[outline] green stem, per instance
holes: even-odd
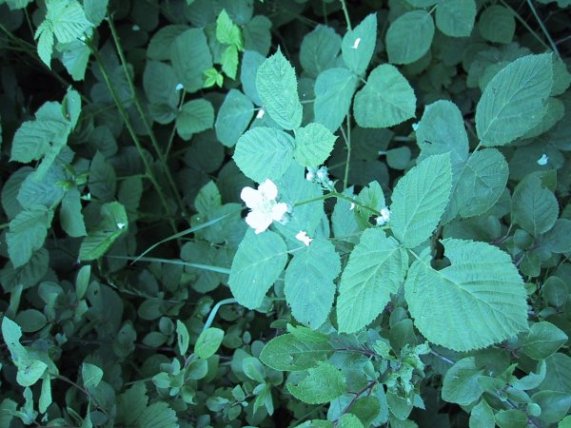
[[[533,14],[541,29],[549,43],[553,52],[555,52],[558,57],[561,58],[561,56],[556,45],[550,35],[538,14],[531,0],[527,0],[527,3]]]
[[[345,19],[347,27],[349,31],[352,31],[352,27],[351,23],[350,18],[345,0],[340,0],[341,5]]]
[[[169,205],[159,184],[152,172],[152,169],[147,158],[144,154],[142,145],[136,133],[133,128],[126,111],[111,81],[105,66],[96,49],[91,49],[100,70],[103,78],[107,87],[108,88],[126,127],[133,141],[145,168],[147,178],[150,180],[160,199],[166,214],[170,213]],[[177,232],[176,226],[173,220],[171,218],[169,222],[174,232]]]
[[[169,138],[165,155],[168,158],[169,155],[173,145],[174,139],[176,132],[176,121],[173,125]],[[183,88],[179,104],[177,109],[178,113],[181,110],[185,100],[186,92]]]
[[[351,136],[350,119],[349,115],[346,116],[347,120],[347,133],[343,132],[343,128],[340,128],[346,145],[347,153],[344,173],[343,184],[344,188],[348,188],[348,181],[350,168],[351,154]]]
[[[318,197],[317,197],[301,201],[294,204],[294,208],[311,203],[332,198],[342,199],[355,204],[355,205],[367,210],[374,214],[379,215],[378,210],[365,205],[361,203],[352,197],[346,195],[335,191],[334,191]]]
[[[126,78],[133,98],[134,104],[149,136],[153,147],[157,155],[165,176],[182,212],[185,213],[185,205],[181,198],[171,173],[167,166],[166,158],[161,150],[155,135],[139,100],[137,96],[135,87],[127,66],[127,62],[122,48],[111,16],[107,16],[107,20],[115,46],[117,52]]]
[[[203,331],[204,331],[211,327],[212,324],[217,313],[221,306],[230,304],[234,304],[238,302],[233,298],[227,298],[229,299],[224,299],[216,303],[216,304],[211,310],[202,330]]]
[[[511,12],[514,16],[534,37],[539,43],[547,49],[550,49],[549,45],[546,44],[543,40],[527,23],[519,14],[518,12],[514,10],[514,9],[503,0],[500,0],[500,3]]]

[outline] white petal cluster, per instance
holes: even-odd
[[[326,166],[322,166],[318,168],[310,168],[312,167],[307,168],[306,180],[320,184],[324,188],[328,190],[333,190],[334,186],[333,181],[329,177],[328,170]]]
[[[240,196],[247,206],[251,210],[246,217],[246,223],[255,230],[256,234],[262,233],[270,226],[273,221],[283,221],[285,216],[289,209],[287,203],[278,203],[276,200],[278,193],[277,186],[271,180],[267,179],[259,185],[257,190],[250,187],[244,187],[241,192]]]
[[[313,240],[313,239],[308,236],[306,231],[301,231],[296,234],[295,238],[301,242],[306,246],[309,246]]]
[[[388,223],[390,219],[391,213],[389,209],[385,207],[380,210],[380,214],[376,219],[376,223],[378,226],[382,226]]]
[[[549,159],[549,157],[547,154],[543,153],[541,157],[536,161],[538,165],[543,166],[544,166],[548,163]]]

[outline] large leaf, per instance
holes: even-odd
[[[370,62],[375,49],[377,37],[377,17],[375,12],[369,15],[358,25],[351,31],[347,31],[343,38],[342,45],[342,56],[346,66],[355,73],[359,75],[364,74]]]
[[[263,349],[260,355],[260,360],[268,366],[276,370],[283,371],[299,371],[308,369],[315,366],[321,361],[325,360],[329,354],[334,350],[329,343],[327,336],[317,333],[313,335],[306,335],[302,338],[292,334],[285,334],[277,337],[269,341]]]
[[[32,256],[34,252],[42,247],[47,235],[48,228],[50,227],[53,216],[53,211],[41,205],[37,205],[22,211],[11,220],[9,224],[9,230],[6,234],[6,241],[8,249],[8,254],[13,265],[16,268],[22,266],[28,262]]]
[[[202,88],[204,81],[204,72],[212,67],[213,64],[212,55],[208,46],[207,40],[202,29],[192,28],[177,36],[170,48],[170,58],[175,72],[177,76],[187,92],[192,93],[197,91]]]
[[[244,132],[248,127],[254,113],[254,107],[250,99],[243,94],[239,90],[232,89],[227,94],[218,113],[215,124],[216,135],[219,141],[224,145],[228,147],[233,147]]]
[[[465,165],[454,189],[451,202],[451,209],[454,213],[458,212],[461,217],[470,217],[482,214],[492,207],[498,200],[504,191],[507,183],[509,172],[508,164],[501,153],[495,149],[486,149],[472,154]]]
[[[485,347],[505,340],[528,328],[526,293],[522,280],[509,255],[497,248],[485,243],[452,239],[444,239],[445,254],[452,265],[438,271],[431,267],[430,250],[425,250],[418,260],[414,262],[409,270],[405,284],[405,296],[416,327],[431,342],[458,351],[466,351]]]
[[[391,209],[392,213],[390,224],[396,238],[409,248],[416,247],[430,237],[437,225],[448,203],[451,191],[452,179],[450,157],[447,153],[429,157],[407,173],[397,184],[393,192]]]
[[[466,162],[469,152],[469,146],[468,137],[464,125],[464,121],[461,112],[456,105],[449,101],[445,100],[440,100],[426,106],[422,117],[416,130],[417,144],[422,150],[417,161],[421,161],[431,155],[442,154],[449,152],[452,166],[452,170],[455,180],[457,180],[457,175]]]
[[[95,230],[89,232],[82,242],[79,253],[80,260],[95,260],[103,256],[115,241],[122,235],[127,232],[128,226],[128,218],[124,206],[118,202],[111,202],[102,205],[100,211],[102,220],[98,225]]]
[[[300,49],[300,62],[305,71],[312,77],[317,77],[323,71],[333,66],[341,47],[341,38],[332,28],[322,25],[317,25],[315,29],[306,35],[303,39]]]
[[[359,91],[355,97],[354,108],[355,118],[359,126],[366,128],[382,128],[396,125],[415,116],[416,97],[412,88],[404,76],[399,72],[397,68],[389,64],[383,64],[374,69],[370,74],[364,88]]]
[[[288,134],[278,129],[262,127],[258,127],[250,130],[239,138],[233,158],[240,170],[248,177],[258,182],[268,179],[277,180],[285,173],[292,161],[295,143],[292,137]]]
[[[433,21],[431,16],[426,10],[417,10],[405,13],[392,22],[387,32],[386,39],[386,44],[389,61],[394,64],[409,64],[418,60],[428,51],[431,45],[435,30]]]
[[[471,34],[474,24],[477,9],[475,0],[443,0],[438,3],[435,17],[436,25],[441,32],[452,37],[467,37]]]
[[[476,109],[476,130],[482,144],[486,146],[500,146],[505,145],[522,136],[541,122],[546,111],[548,98],[552,87],[553,78],[551,54],[540,54],[521,57],[505,67],[495,75],[486,87]]]
[[[390,300],[390,295],[396,293],[403,282],[408,264],[408,257],[406,251],[400,247],[397,241],[386,236],[384,231],[377,229],[367,229],[362,235],[360,241],[351,254],[341,279],[337,304],[337,318],[340,332],[350,333],[355,332],[363,328],[379,315]]]
[[[357,87],[358,79],[352,72],[344,68],[333,68],[320,73],[316,81],[314,90],[316,98],[315,97],[314,108],[315,121],[320,123],[327,127],[330,131],[335,132],[343,122],[349,110],[354,93]]]
[[[516,25],[514,14],[507,8],[500,5],[494,4],[484,10],[480,16],[478,23],[478,28],[482,37],[487,40],[494,43],[504,43],[506,44],[512,42],[515,33]]]
[[[519,183],[514,192],[512,200],[512,221],[518,224],[530,233],[535,236],[548,231],[552,228],[558,218],[559,210],[557,199],[551,191],[543,186],[541,179],[536,175],[532,175],[527,177]]]
[[[332,307],[336,287],[333,281],[341,270],[340,258],[333,245],[328,241],[314,240],[308,247],[295,254],[286,271],[284,290],[287,302],[291,307],[293,316],[299,321],[313,328],[317,328],[324,323]]]
[[[187,102],[183,105],[178,113],[176,120],[176,129],[179,136],[185,140],[190,140],[193,134],[202,132],[213,127],[214,121],[214,110],[211,103],[204,99],[198,99]]]
[[[283,55],[279,49],[275,54],[266,59],[259,67],[256,78],[256,87],[263,106],[267,111],[272,119],[280,126],[285,129],[290,130],[298,128],[301,124],[302,116],[302,106],[299,100],[295,70]]]
[[[311,167],[316,167],[324,163],[333,149],[334,143],[337,137],[330,132],[326,127],[318,123],[311,123],[308,125],[298,129],[295,133],[295,146],[294,157],[302,166]]]
[[[343,394],[346,390],[346,385],[345,380],[342,374],[336,367],[329,363],[323,362],[316,367],[308,370],[308,375],[297,384],[291,383],[287,383],[287,389],[293,396],[302,401],[309,404],[321,404],[329,402]]]
[[[232,264],[229,280],[230,288],[238,303],[250,309],[254,309],[260,306],[266,293],[281,274],[287,262],[287,248],[282,238],[276,233],[269,231],[256,235],[253,230],[248,230],[237,251]]]

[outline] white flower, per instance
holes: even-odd
[[[175,88],[175,89],[177,92],[183,90],[184,87],[182,83],[178,83]]]
[[[132,31],[136,32],[140,31],[140,26],[139,26],[135,24],[135,25],[132,26]]]
[[[380,210],[380,214],[376,219],[376,221],[377,225],[382,226],[389,222],[391,213],[389,209],[385,207]]]
[[[309,237],[305,231],[301,231],[296,234],[295,238],[303,243],[304,245],[309,246],[313,240],[313,239]]]
[[[351,202],[349,209],[349,210],[353,211],[355,207],[355,203],[353,202]]]
[[[538,165],[543,166],[544,166],[548,163],[549,159],[548,155],[544,153],[543,153],[541,157],[536,161]]]
[[[126,224],[122,222],[118,222],[117,224],[117,228],[121,230],[126,226]]]
[[[263,108],[259,110],[256,116],[257,119],[261,119],[263,118],[265,114],[265,110]]]
[[[315,177],[315,173],[313,169],[309,167],[305,177],[307,181],[311,181],[310,182],[314,181]]]
[[[246,217],[246,223],[255,230],[256,234],[262,233],[270,226],[273,221],[282,221],[288,211],[288,205],[285,203],[276,203],[278,192],[277,186],[271,180],[267,179],[259,185],[257,190],[250,187],[246,187],[242,189],[240,197],[251,210]]]
[[[357,49],[359,47],[361,40],[360,36],[359,38],[355,39],[354,43],[352,47],[353,49]]]
[[[419,124],[417,123],[413,123],[412,126],[413,131],[417,131],[417,130],[419,126]]]
[[[321,182],[325,182],[327,179],[328,181],[328,171],[327,167],[323,166],[319,168],[316,173],[317,179]]]

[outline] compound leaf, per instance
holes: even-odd
[[[477,9],[475,0],[443,0],[438,3],[435,17],[436,25],[441,32],[451,37],[469,37],[474,26]]]
[[[320,73],[316,81],[314,90],[316,98],[315,97],[314,108],[315,121],[320,123],[327,127],[331,132],[335,132],[343,122],[349,110],[353,96],[357,87],[358,79],[350,70],[343,68],[333,68]]]
[[[375,49],[377,36],[377,17],[375,12],[369,15],[358,25],[351,31],[349,31],[344,35],[341,47],[343,60],[346,66],[357,75],[364,74],[370,62]]]
[[[333,149],[334,143],[337,137],[330,132],[326,127],[318,123],[310,123],[307,126],[297,129],[295,133],[295,144],[294,157],[302,166],[309,167],[316,167],[324,163]]]
[[[323,404],[333,400],[343,394],[346,390],[346,385],[345,380],[341,372],[336,367],[327,362],[323,362],[314,368],[308,369],[308,375],[297,384],[291,383],[287,383],[287,389],[293,396],[302,401],[309,404]]]

